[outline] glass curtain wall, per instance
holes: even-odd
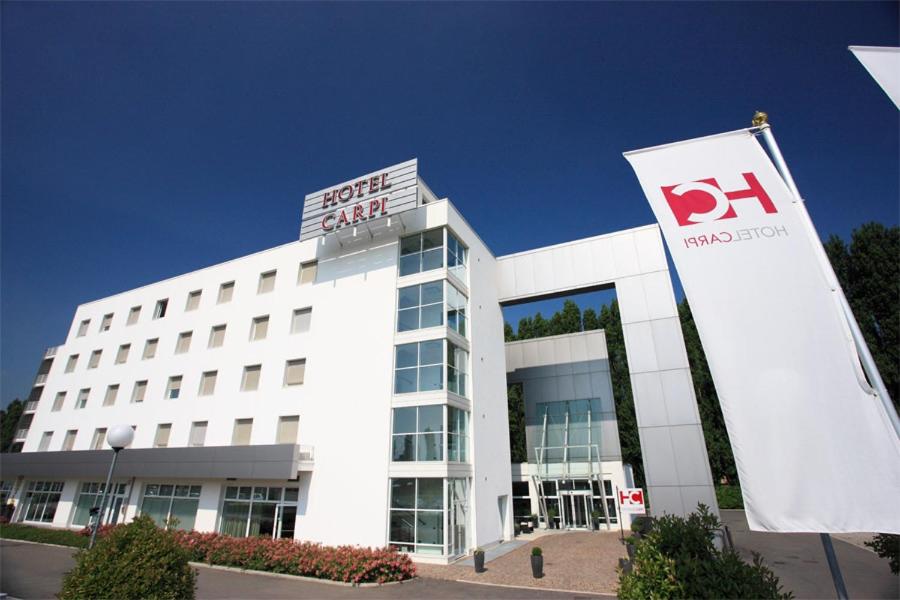
[[[444,437],[446,432],[446,459],[451,462],[466,462],[468,458],[468,427],[469,413],[464,410],[443,405],[427,405],[414,407],[393,408],[392,443],[392,460],[397,462],[418,461],[443,461],[445,454]],[[446,412],[447,418],[446,425],[443,418]]]
[[[21,519],[27,521],[51,523],[54,518],[65,482],[33,481],[28,484],[24,501],[25,506]]]

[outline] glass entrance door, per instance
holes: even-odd
[[[278,509],[276,517],[277,522],[276,531],[276,537],[292,539],[294,536],[297,508],[295,505],[278,505]]]
[[[560,492],[560,503],[562,526],[569,529],[588,529],[590,526],[590,493],[567,491],[569,492]]]

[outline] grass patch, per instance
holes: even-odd
[[[60,529],[53,529],[17,524],[0,524],[0,539],[21,540],[82,548],[87,546],[89,539],[75,531]]]
[[[740,486],[734,485],[724,485],[715,487],[717,502],[720,509],[740,509],[744,508],[743,500]]]

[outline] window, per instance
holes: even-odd
[[[260,274],[257,293],[260,294],[267,293],[273,291],[276,279],[277,270],[274,270]]]
[[[293,312],[291,323],[291,333],[293,334],[306,332],[310,330],[312,307],[306,307],[308,308],[296,309]]]
[[[440,405],[398,408],[393,409],[392,448],[392,461],[438,461],[443,460],[444,407]]]
[[[78,354],[70,355],[67,361],[64,373],[70,373],[74,371],[78,361],[79,355]]]
[[[156,352],[159,340],[158,338],[153,338],[146,341],[144,350],[142,358],[146,360],[147,359],[151,359],[155,357]]]
[[[443,554],[444,536],[444,480],[440,478],[391,478],[390,520],[389,543],[402,552],[413,552],[421,554]]]
[[[114,384],[108,386],[104,397],[103,406],[110,406],[114,405],[117,398],[119,388],[119,384]]]
[[[51,431],[43,432],[37,451],[42,452],[48,450],[53,436],[53,432]]]
[[[423,328],[439,326],[443,324],[443,290],[444,282],[440,280],[424,284],[405,287],[398,290],[398,302],[397,331],[401,332]]]
[[[258,389],[261,372],[261,365],[245,366],[244,369],[241,384],[241,391],[254,391]]]
[[[95,507],[100,507],[105,484],[98,482],[83,482],[76,502],[72,525],[81,526],[87,526],[91,521],[90,510]],[[126,484],[122,483],[111,484],[110,494],[106,497],[106,511],[102,522],[112,524],[118,522],[118,517],[122,515],[123,505],[126,499]]]
[[[306,359],[287,360],[286,362],[284,378],[284,386],[291,386],[304,384],[305,370]]]
[[[33,481],[28,484],[24,500],[23,521],[52,523],[54,518],[65,482]]]
[[[298,275],[298,285],[314,283],[317,275],[317,261],[308,261],[300,264]]]
[[[225,333],[226,329],[226,325],[222,324],[211,328],[209,337],[208,348],[212,348],[221,347],[224,342]]]
[[[142,308],[141,306],[135,306],[130,309],[129,312],[126,323],[127,326],[133,325],[137,323],[139,319]]]
[[[299,488],[227,486],[221,513],[220,533],[237,537],[259,537],[292,539],[294,535],[299,493]]]
[[[528,481],[512,481],[513,508],[514,518],[516,523],[531,522],[531,516],[532,512],[529,485]]]
[[[7,505],[12,494],[13,488],[13,481],[9,480],[0,481],[0,506],[5,506]]]
[[[180,392],[182,381],[182,376],[171,376],[168,381],[165,396],[166,399],[176,399],[180,396]]]
[[[236,419],[234,423],[233,434],[231,444],[235,446],[242,445],[249,445],[252,430],[253,418],[249,418],[247,419]]]
[[[230,302],[232,300],[235,284],[234,280],[220,285],[219,291],[217,299],[217,304],[221,304]]]
[[[190,433],[189,445],[193,447],[200,447],[204,446],[208,423],[207,421],[192,422]]]
[[[153,319],[159,319],[165,317],[167,310],[168,303],[168,299],[162,299],[157,301],[154,312]]]
[[[51,412],[57,412],[61,410],[63,406],[66,396],[66,392],[62,391],[57,393],[54,400],[51,410]]]
[[[217,371],[209,371],[202,373],[201,378],[200,387],[198,393],[199,396],[208,396],[214,394],[217,378]]]
[[[80,390],[76,400],[75,409],[84,409],[88,400],[90,388],[86,388]]]
[[[446,303],[447,325],[464,337],[467,337],[467,298],[454,286],[448,282],[446,285],[447,294]]]
[[[452,462],[467,462],[468,458],[468,427],[469,415],[468,411],[463,410],[453,407],[448,407],[447,417],[448,423],[448,460]]]
[[[269,320],[269,315],[257,317],[252,320],[250,335],[250,341],[256,341],[265,339],[267,335]]]
[[[77,434],[77,430],[68,430],[65,435],[61,449],[63,451],[69,451],[73,450],[74,445]]]
[[[181,354],[186,353],[189,351],[192,338],[192,331],[187,331],[179,334],[178,338],[176,343],[175,354]]]
[[[90,319],[86,319],[80,322],[77,334],[77,337],[82,337],[86,335],[90,324]]]
[[[468,249],[460,242],[456,236],[448,231],[447,236],[447,257],[448,271],[452,274],[459,278],[461,282],[466,282],[468,256]]]
[[[200,302],[202,294],[202,290],[195,290],[188,294],[185,308],[185,312],[192,311],[198,309]]]
[[[131,425],[132,430],[134,435],[133,436],[132,441],[125,447],[128,448],[132,447],[132,445],[136,436],[137,425]]]
[[[464,397],[467,395],[468,352],[447,341],[447,389],[452,392]]]
[[[119,347],[116,357],[115,364],[122,364],[126,362],[129,354],[130,348],[130,344],[124,344]]]
[[[443,352],[444,340],[431,340],[422,342],[398,345],[395,349],[395,378],[394,393],[398,394],[416,392],[438,390],[443,389],[442,374]]]
[[[154,447],[159,448],[163,448],[168,446],[172,423],[165,423],[163,424],[159,424],[157,428],[154,440]]]
[[[296,415],[292,416],[280,416],[278,423],[278,428],[277,432],[276,443],[281,444],[296,444],[298,435],[299,416]]]
[[[102,350],[96,350],[91,353],[88,365],[88,369],[93,369],[98,367],[102,354]]]
[[[145,380],[135,382],[132,395],[131,402],[134,403],[139,403],[144,401],[148,382]]]
[[[90,447],[91,450],[102,450],[105,441],[107,430],[106,428],[97,428],[94,433],[92,439]]]
[[[400,239],[400,256],[399,275],[403,276],[440,268],[443,266],[444,229],[436,229],[405,237]]]
[[[108,331],[111,327],[112,321],[114,314],[110,313],[103,316],[100,327],[100,333]]]
[[[141,514],[150,516],[157,526],[170,529],[178,529],[188,531],[193,529],[195,522],[202,486],[198,485],[146,484],[140,510]]]

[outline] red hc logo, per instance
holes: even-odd
[[[672,186],[665,186],[661,188],[666,199],[679,225],[684,226],[737,217],[733,200],[756,198],[765,213],[777,213],[774,204],[753,173],[742,173],[743,177],[749,187],[745,189],[727,192],[722,190],[715,178],[711,178]]]

